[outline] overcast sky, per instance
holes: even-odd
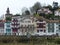
[[[51,6],[53,1],[54,1],[59,3],[60,5],[59,1],[60,3],[60,0],[4,0],[0,0],[0,16],[6,13],[6,10],[8,6],[10,8],[10,12],[14,14],[19,13],[20,14],[21,13],[21,9],[24,7],[27,7],[28,8],[34,5],[34,3],[38,2],[38,1],[42,4],[44,5],[51,4]]]

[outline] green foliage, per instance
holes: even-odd
[[[33,7],[35,11],[36,10],[41,8],[41,6],[40,2],[36,2]]]
[[[50,8],[48,9],[52,11],[53,9],[51,5],[46,5],[48,6],[42,6],[45,8]]]
[[[50,42],[54,42],[55,39],[50,37],[51,38],[47,38],[47,41]]]
[[[20,16],[20,14],[16,14],[16,16]]]
[[[28,43],[28,41],[32,41],[31,42],[33,41],[34,44],[39,44],[37,43],[42,44],[47,43],[47,42],[51,44],[52,43],[56,44],[60,44],[60,38],[50,37],[46,38],[48,37],[32,37],[30,38],[18,36],[0,36],[0,44],[1,42],[4,43]]]
[[[28,8],[24,7],[23,9],[22,7],[22,15],[30,15],[30,12]]]
[[[39,17],[39,14],[34,14],[35,17]]]
[[[58,38],[54,40],[55,43],[60,44],[60,38]]]
[[[27,10],[25,11],[26,15],[30,15],[30,14],[29,10]]]
[[[31,12],[33,12],[37,13],[37,9],[38,10],[42,7],[40,3],[41,2],[37,2],[30,8]]]
[[[52,14],[47,14],[49,15],[45,15],[45,18],[49,19],[53,19],[54,17],[54,15]]]

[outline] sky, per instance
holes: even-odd
[[[35,4],[33,3],[39,2],[43,5],[50,5],[48,4],[52,5],[53,1],[54,1],[59,3],[59,6],[60,4],[59,2],[60,2],[60,0],[0,0],[0,16],[1,16],[6,13],[7,7],[9,7],[10,11],[10,13],[15,14],[17,13],[21,14],[21,11],[23,7],[25,7],[29,8],[33,6]]]

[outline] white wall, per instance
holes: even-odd
[[[55,16],[60,16],[60,11],[56,10],[58,11],[55,11]]]
[[[4,28],[0,28],[0,35],[4,35]]]

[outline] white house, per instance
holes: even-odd
[[[29,17],[23,17],[20,21],[20,29],[19,33],[20,31],[19,35],[27,35],[27,33],[32,34],[30,35],[34,35],[35,25],[35,23],[33,17],[27,16]]]
[[[59,21],[55,20],[50,20],[50,21],[46,23],[46,25],[47,35],[55,35],[59,34]]]
[[[56,15],[54,16],[60,16],[60,9],[56,10],[55,10],[54,14]]]
[[[52,12],[48,9],[50,8],[43,8],[39,9],[37,13],[39,14],[42,13],[48,14],[52,14]]]
[[[60,35],[60,23],[55,23],[55,25],[56,35],[57,33],[59,37]]]

